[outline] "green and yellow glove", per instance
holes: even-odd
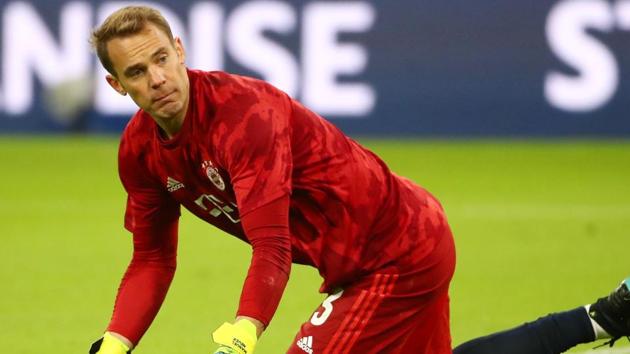
[[[106,332],[103,337],[94,343],[92,345],[90,349],[89,354],[130,354],[131,352],[130,348],[126,346],[123,342],[109,333]]]
[[[253,354],[257,340],[256,327],[252,322],[244,319],[242,319],[233,324],[227,322],[220,326],[212,335],[214,342],[221,346],[213,353],[215,354]]]

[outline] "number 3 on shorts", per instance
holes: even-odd
[[[316,311],[313,315],[310,321],[312,325],[317,326],[323,325],[333,311],[333,307],[332,303],[339,298],[343,293],[343,289],[337,293],[331,295],[326,298],[321,305],[324,309],[322,312]]]

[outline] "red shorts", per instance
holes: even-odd
[[[287,353],[292,354],[335,354],[339,353],[378,354],[412,353],[417,354],[452,354],[449,321],[449,306],[448,287],[455,268],[455,253],[452,235],[449,229],[436,247],[430,261],[418,266],[402,269],[398,267],[385,268],[362,279],[341,291],[329,296],[314,313],[310,320],[302,325]]]

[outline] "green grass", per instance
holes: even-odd
[[[392,141],[368,140],[362,141],[387,161],[393,170],[424,185],[443,201],[457,239],[458,265],[452,288],[452,329],[454,344],[555,311],[582,305],[610,291],[630,270],[630,142],[582,141]],[[0,343],[6,353],[84,353],[108,322],[117,285],[131,254],[130,236],[122,227],[125,198],[116,173],[117,138],[102,137],[80,138],[5,138],[0,139],[0,164],[3,178],[0,187],[0,235],[2,242],[0,249]],[[233,318],[242,280],[250,255],[248,247],[184,213],[181,224],[178,274],[161,312],[136,353],[182,354],[211,352],[210,332],[222,322]],[[317,293],[320,281],[314,269],[294,266],[289,286],[273,322],[261,340],[257,354],[275,354],[284,352],[301,322],[305,321],[324,296]]]

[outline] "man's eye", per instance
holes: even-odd
[[[160,56],[158,60],[159,60],[160,63],[166,63],[167,61],[167,56],[165,55],[161,56]]]

